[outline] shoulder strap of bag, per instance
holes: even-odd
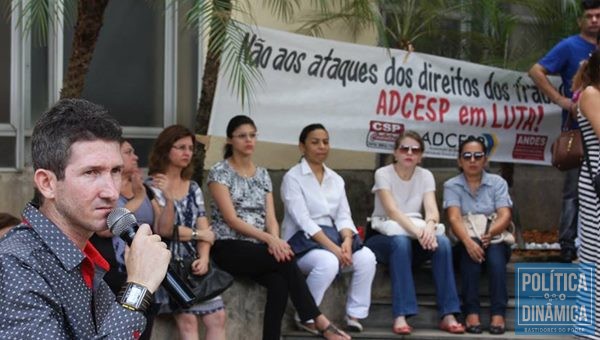
[[[172,238],[170,243],[171,249],[170,249],[173,255],[175,256],[179,256],[179,240],[178,225],[174,225],[173,228]]]

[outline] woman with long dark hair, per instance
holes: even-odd
[[[600,199],[594,187],[594,179],[600,172],[600,51],[596,50],[591,55],[588,61],[582,67],[585,75],[582,84],[582,90],[579,100],[579,111],[578,120],[585,146],[587,160],[582,163],[579,181],[579,213],[581,225],[579,238],[581,243],[578,253],[581,264],[592,265],[595,269],[595,277],[591,278],[594,282],[600,282],[600,257],[597,250],[600,246],[600,235],[598,231],[600,224]],[[595,322],[584,321],[576,326],[583,330],[580,336],[600,339],[600,329],[597,325],[600,321],[600,309],[596,307],[593,317]],[[578,299],[583,306],[591,300],[595,302],[595,307],[600,305],[600,295],[589,296],[595,290],[587,290],[579,289]]]
[[[203,275],[208,271],[210,247],[214,240],[214,234],[210,231],[205,212],[203,194],[198,183],[190,179],[193,172],[193,157],[196,145],[195,136],[190,130],[180,125],[173,125],[164,129],[156,140],[150,154],[149,171],[156,194],[156,200],[153,204],[160,212],[157,218],[155,232],[165,239],[171,239],[174,234],[174,228],[177,228],[179,254],[172,255],[187,258],[193,258],[192,267],[192,273],[196,275]],[[158,302],[162,302],[160,307],[159,314],[173,314],[180,334],[180,339],[198,339],[198,317],[205,324],[207,340],[224,340],[226,316],[223,302],[220,296],[204,302],[188,307],[178,306],[174,301],[170,301],[165,290],[161,289],[157,297]],[[169,247],[174,246],[170,240]]]
[[[230,120],[227,127],[227,143],[225,147],[224,159],[213,166],[209,172],[208,183],[213,199],[212,212],[213,228],[217,239],[213,247],[213,258],[221,268],[235,275],[246,276],[267,288],[267,299],[263,321],[263,340],[280,340],[281,324],[289,295],[302,321],[314,319],[316,327],[325,338],[338,340],[351,339],[348,335],[335,327],[318,309],[310,293],[305,280],[296,263],[293,252],[288,244],[279,237],[279,226],[275,216],[271,180],[266,169],[255,165],[252,158],[256,146],[257,134],[256,126],[250,117],[239,115]]]

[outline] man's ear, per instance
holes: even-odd
[[[39,192],[47,199],[54,199],[56,195],[56,188],[57,180],[56,176],[52,171],[44,169],[37,169],[34,174],[34,182]]]

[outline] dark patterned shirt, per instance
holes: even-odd
[[[0,339],[130,339],[138,337],[145,326],[145,316],[141,313],[128,310],[117,303],[114,295],[102,278],[105,272],[105,262],[89,242],[83,252],[48,219],[32,205],[27,205],[23,213],[25,223],[15,228],[4,238],[0,240]]]

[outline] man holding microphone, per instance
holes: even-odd
[[[134,238],[126,261],[127,282],[116,298],[102,278],[109,265],[88,241],[93,233],[107,228],[106,218],[117,202],[123,165],[119,147],[121,128],[104,108],[81,99],[63,99],[40,118],[33,130],[32,141],[32,157],[36,198],[23,210],[23,222],[0,241],[0,339],[48,338],[53,339],[83,339],[104,338],[137,339],[145,327],[145,311],[153,293],[164,280],[171,253],[157,235],[153,235],[148,225],[141,225]]]

